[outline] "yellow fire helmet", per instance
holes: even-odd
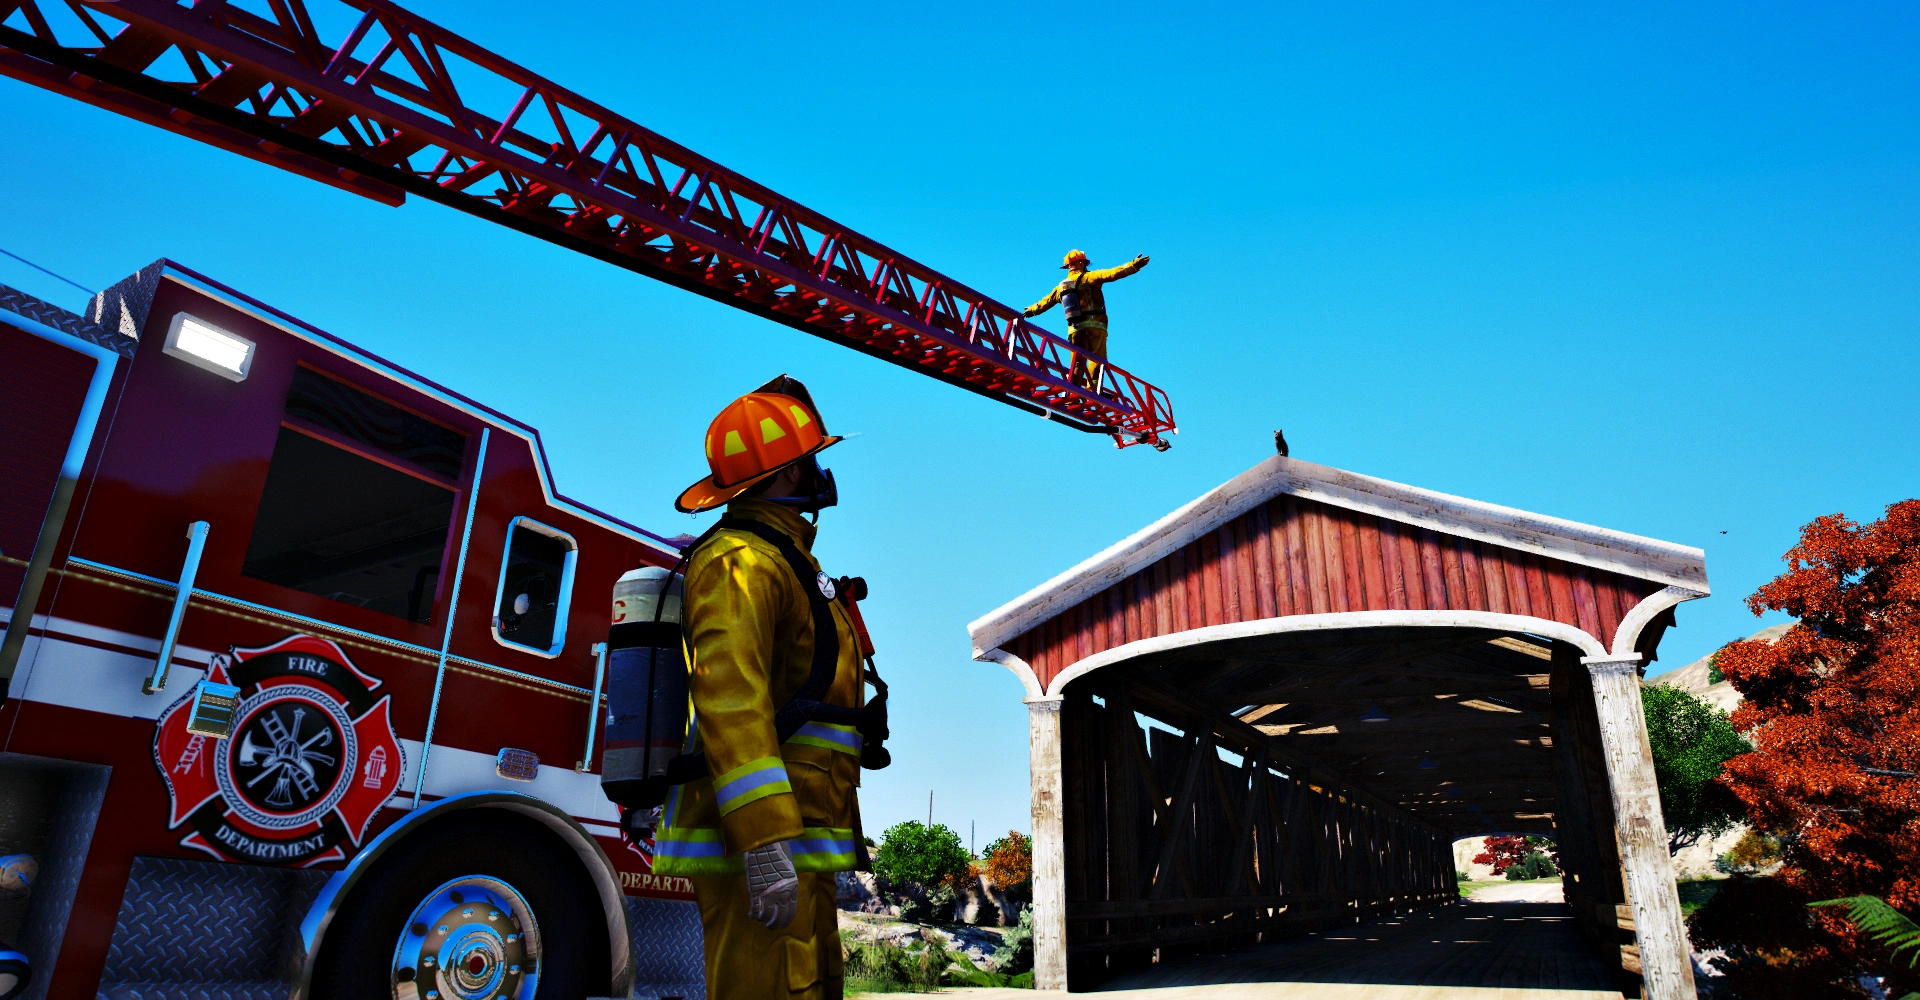
[[[1077,266],[1082,269],[1088,267],[1089,259],[1085,252],[1078,249],[1070,250],[1065,256],[1061,268],[1070,270]]]

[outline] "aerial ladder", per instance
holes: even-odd
[[[1083,431],[1111,435],[1118,448],[1143,443],[1165,451],[1176,428],[1166,393],[1122,368],[1102,363],[1097,384],[1075,384],[1075,348],[1002,304],[396,5],[376,0],[0,0],[0,73],[395,207],[414,194],[683,288]]]

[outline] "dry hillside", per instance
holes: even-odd
[[[1645,684],[1673,686],[1693,694],[1717,708],[1730,712],[1739,704],[1740,696],[1727,681],[1712,683],[1709,678],[1711,654],[1683,667],[1646,679]],[[1748,638],[1752,640],[1774,641],[1791,628],[1790,623],[1766,627]]]

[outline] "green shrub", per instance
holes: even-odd
[[[975,926],[993,926],[998,924],[1000,919],[999,908],[990,895],[982,894],[973,921]]]
[[[910,893],[894,894],[892,901],[896,907],[900,919],[916,923],[931,923],[933,910],[926,899],[921,895]]]
[[[1021,973],[1029,973],[1027,988],[1031,988],[1030,972],[1034,963],[1033,934],[1033,911],[1031,907],[1022,911],[1018,925],[1008,930],[1003,937],[1001,947],[995,951],[994,959],[1000,973],[1007,976],[1016,976]]]
[[[949,985],[975,985],[998,986],[1006,984],[998,981],[981,982],[972,974],[979,972],[963,954],[957,954],[931,942],[915,947],[901,947],[883,943],[861,942],[843,946],[845,975],[849,984],[847,992],[891,992],[926,991]]]
[[[889,982],[905,985],[910,981],[910,970],[907,959],[907,953],[904,949],[868,943],[853,943],[844,946],[844,973],[849,978]]]
[[[958,900],[958,896],[951,884],[943,882],[931,888],[927,894],[927,905],[930,911],[927,922],[944,924],[953,922],[953,914]]]
[[[1690,693],[1665,685],[1642,687],[1643,710],[1671,852],[1726,832],[1736,824],[1742,811],[1739,801],[1716,781],[1727,760],[1753,749],[1733,728],[1726,713]]]
[[[968,876],[973,861],[956,833],[942,824],[930,826],[914,821],[905,821],[888,828],[883,834],[880,845],[873,855],[873,867],[877,873],[896,883],[915,883],[929,888],[948,880]]]
[[[1529,854],[1518,863],[1508,867],[1505,874],[1507,880],[1518,881],[1549,877],[1560,874],[1550,855],[1536,851]]]

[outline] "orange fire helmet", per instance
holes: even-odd
[[[1089,258],[1085,252],[1077,248],[1067,253],[1063,260],[1062,269],[1072,269],[1076,264],[1083,269],[1088,266]]]
[[[803,385],[784,376],[758,391],[741,396],[724,408],[709,426],[704,447],[712,474],[687,488],[674,504],[681,512],[696,513],[719,507],[768,477],[845,439],[827,434],[818,413]],[[764,391],[775,385],[791,392]]]

